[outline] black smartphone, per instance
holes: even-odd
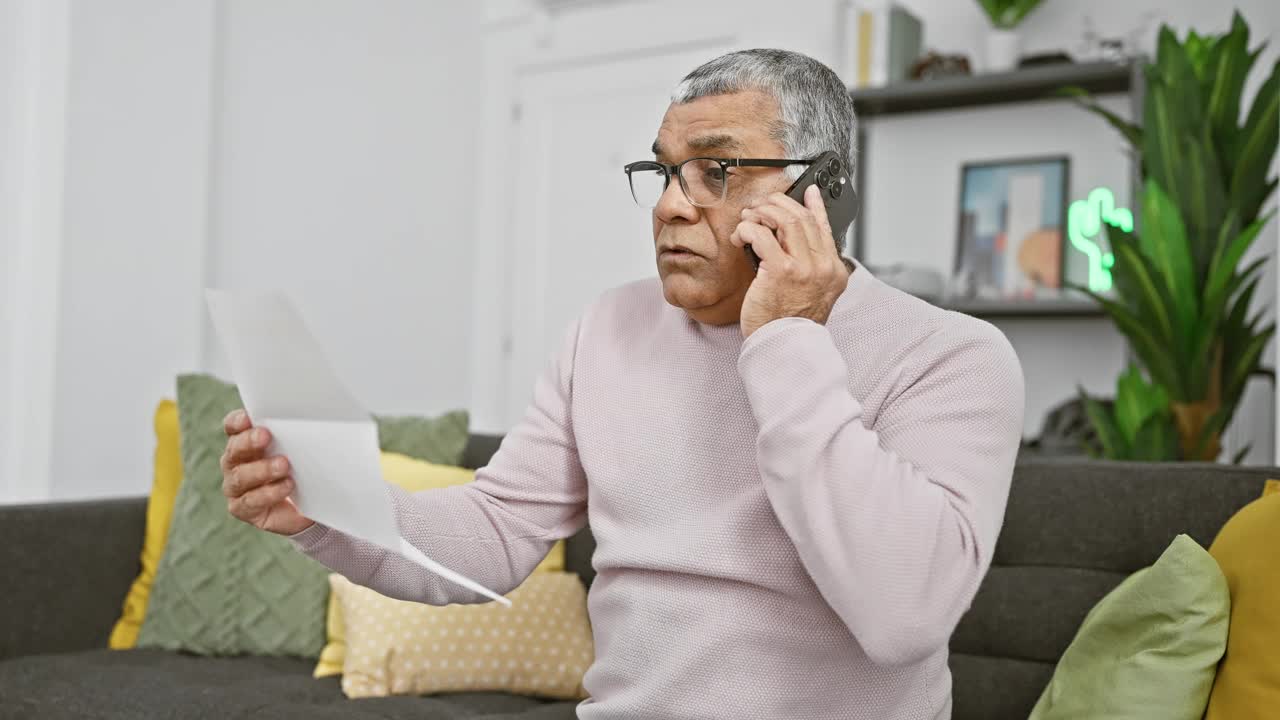
[[[826,151],[817,157],[804,172],[785,192],[789,197],[804,205],[804,193],[810,185],[817,185],[820,190],[835,240],[839,242],[857,215],[858,201],[847,161],[834,151]],[[760,260],[748,244],[745,250],[754,268],[758,269]]]

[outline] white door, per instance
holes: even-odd
[[[809,54],[831,65],[837,48],[838,0],[797,0],[784,11],[768,0],[740,0],[731,5],[711,0],[663,0],[596,8],[553,18],[549,24],[531,23],[527,34],[508,32],[495,46],[510,48],[514,39],[532,50],[492,54],[487,62],[506,63],[506,75],[490,66],[490,128],[500,128],[499,115],[506,115],[508,138],[487,138],[492,163],[507,168],[506,187],[511,204],[482,209],[477,228],[503,227],[502,274],[491,273],[488,262],[479,267],[485,281],[505,278],[499,291],[508,306],[501,331],[506,370],[497,389],[484,376],[475,380],[501,414],[499,424],[507,428],[524,414],[534,384],[569,325],[599,293],[626,282],[656,275],[650,212],[633,205],[622,168],[629,161],[652,158],[650,148],[675,83],[698,65],[729,50],[752,47],[782,47]],[[493,330],[482,310],[474,331],[483,335]],[[506,222],[493,224],[488,212],[506,212]],[[484,430],[489,424],[490,402],[483,402]],[[472,351],[484,355],[484,336]]]
[[[518,162],[515,187],[516,205],[510,234],[512,269],[511,347],[509,417],[516,418],[524,410],[534,380],[558,345],[565,328],[603,291],[630,281],[656,275],[650,212],[633,204],[622,167],[626,162],[652,158],[650,148],[675,81],[702,62],[724,51],[713,49],[591,64],[585,67],[533,73],[520,79]]]

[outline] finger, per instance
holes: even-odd
[[[743,211],[742,222],[760,225],[770,230],[779,246],[785,253],[790,253],[789,245],[777,213],[767,213],[756,210],[747,209]]]
[[[802,244],[812,253],[820,252],[822,232],[817,222],[809,208],[783,193],[773,193],[768,196],[770,201],[768,207],[773,208],[791,218],[791,222],[796,227],[791,231],[801,236],[791,240],[794,245]],[[806,202],[810,192],[817,192],[815,186],[810,186],[805,193]],[[795,247],[792,254],[797,257],[803,257],[799,247]]]
[[[793,215],[774,205],[767,205],[756,208],[743,210],[743,219],[753,221],[777,231],[776,236],[782,249],[790,255],[795,255],[800,246],[806,244],[807,240],[795,236],[802,236],[806,233],[806,229],[803,225],[803,217],[799,215]]]
[[[780,265],[790,258],[780,245],[772,230],[762,225],[756,223],[744,222],[739,225],[738,232],[746,242],[751,245],[753,250],[760,259],[762,267],[767,262],[771,267]]]
[[[270,458],[236,466],[224,479],[223,488],[224,495],[231,498],[240,496],[256,488],[288,476],[290,471],[290,464],[286,457],[280,456]]]
[[[253,461],[262,457],[271,440],[271,434],[266,428],[258,427],[237,434],[229,438],[222,459],[222,468],[225,472],[240,464]]]
[[[295,486],[292,478],[284,478],[272,483],[257,488],[229,501],[229,508],[235,516],[243,518],[255,516],[286,500],[293,491]]]
[[[247,413],[244,409],[237,409],[232,411],[224,418],[223,427],[226,435],[231,436],[249,429],[253,426]]]
[[[736,226],[729,238],[729,242],[736,247],[744,247],[747,243],[739,232],[740,222],[738,226]]]
[[[831,235],[832,231],[827,210],[820,192],[816,186],[810,186],[806,191],[804,197],[806,208],[810,211],[818,225],[825,235]]]

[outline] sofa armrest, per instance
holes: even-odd
[[[122,606],[122,601],[138,571],[146,517],[146,497],[27,505],[0,506],[0,629],[0,659],[35,654],[104,648]]]

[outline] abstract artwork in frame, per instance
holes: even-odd
[[[963,294],[991,299],[1028,299],[1058,292],[1062,284],[1065,224],[1069,175],[1069,157],[1053,156],[965,164],[961,171],[958,234],[954,270],[959,286],[965,288]]]

